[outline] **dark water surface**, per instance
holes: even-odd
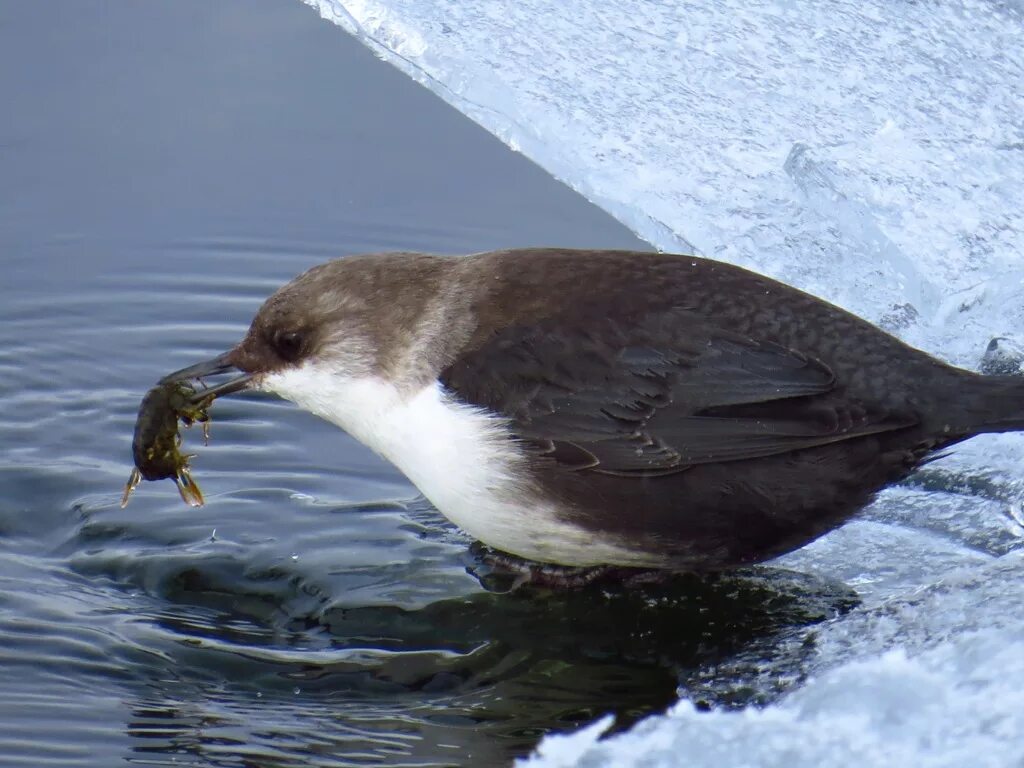
[[[615,711],[623,723],[672,703],[678,689],[713,703],[744,703],[762,695],[759,661],[781,651],[790,628],[819,620],[843,604],[843,593],[772,570],[707,583],[686,578],[650,591],[488,592],[466,570],[480,567],[466,539],[448,526],[398,473],[337,430],[281,402],[253,397],[217,402],[210,447],[189,433],[207,506],[186,509],[169,483],[144,484],[124,511],[117,504],[128,473],[131,430],[139,397],[159,375],[220,351],[237,341],[262,299],[301,269],[336,255],[389,248],[463,252],[515,245],[643,247],[629,232],[292,0],[0,2],[0,591],[0,765],[176,766],[499,765],[530,750],[541,734]],[[715,677],[724,662],[750,671],[750,680]]]

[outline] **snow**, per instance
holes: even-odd
[[[528,0],[304,0],[345,30],[663,250],[695,252],[757,270],[836,302],[924,349],[963,367],[1019,369],[1024,316],[1024,7],[1017,1],[801,0],[668,0],[543,2]],[[598,740],[605,724],[544,740],[530,766],[818,765],[1017,765],[1024,761],[1024,613],[1020,591],[1024,438],[1005,435],[974,439],[905,485],[885,492],[860,519],[779,563],[788,568],[841,580],[857,590],[863,602],[855,610],[810,631],[811,657],[741,662],[769,677],[794,663],[803,682],[763,709],[696,711],[688,700],[622,734]],[[985,353],[993,337],[1007,337],[994,352]]]
[[[535,758],[518,764],[551,768],[647,768],[654,766],[791,768],[795,766],[926,766],[950,768],[1021,765],[1024,760],[1024,694],[1017,683],[1024,677],[1024,644],[1007,631],[971,633],[912,658],[904,650],[891,650],[869,660],[853,662],[816,678],[776,706],[763,709],[699,712],[688,702],[680,702],[665,716],[645,721],[627,733],[598,743],[597,738],[611,722],[610,717],[568,736],[552,736],[543,741]],[[999,696],[1002,706],[993,711],[990,698]]]
[[[975,364],[991,334],[1020,328],[1024,303],[1020,255],[1024,250],[1024,61],[1021,11],[997,3],[813,2],[807,0],[613,3],[608,0],[509,3],[485,0],[305,0],[382,55],[664,250],[691,250],[759,270],[835,301],[876,321],[909,302],[919,315],[903,336],[963,364]],[[1009,313],[993,318],[997,306]]]

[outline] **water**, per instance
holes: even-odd
[[[335,429],[280,402],[253,396],[217,402],[209,447],[194,432],[185,436],[208,504],[186,509],[169,482],[142,485],[124,511],[117,504],[130,467],[130,438],[139,398],[158,376],[233,345],[264,297],[303,268],[336,255],[387,248],[463,252],[525,243],[644,248],[628,231],[299,5],[261,0],[130,3],[69,0],[0,5],[0,264],[0,704],[0,766],[498,765],[529,752],[544,733],[576,726],[612,710],[624,726],[675,701],[677,684],[721,663],[770,653],[778,637],[848,609],[856,600],[843,584],[771,569],[704,583],[685,578],[646,594],[609,591],[503,593],[486,590],[470,571],[486,574],[469,541],[445,524],[397,472]],[[709,700],[742,703],[756,696],[738,684],[708,693]]]

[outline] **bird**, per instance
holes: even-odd
[[[885,488],[974,434],[1024,430],[1024,377],[983,375],[948,365],[833,304],[744,268],[696,256],[629,251],[523,248],[456,256],[406,252],[353,255],[314,266],[278,290],[262,304],[243,339],[226,353],[168,375],[164,382],[235,374],[205,393],[220,396],[244,390],[274,393],[333,423],[394,464],[442,514],[463,531],[499,553],[559,568],[611,567],[706,572],[752,565],[794,551],[846,522]]]

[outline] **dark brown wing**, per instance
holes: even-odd
[[[604,318],[573,326],[555,322],[507,328],[491,336],[482,346],[464,354],[442,373],[442,383],[461,400],[506,416],[518,438],[567,467],[617,475],[655,475],[679,471],[693,465],[767,456],[909,426],[908,422],[843,399],[829,367],[794,350],[719,330],[682,309],[626,322]]]

